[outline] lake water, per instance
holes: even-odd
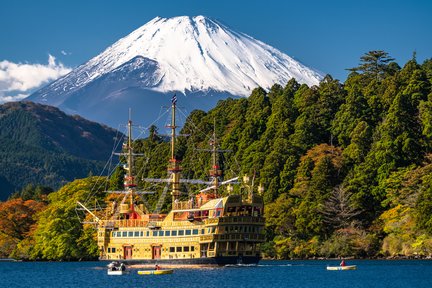
[[[346,287],[350,288],[365,287],[389,287],[393,288],[424,287],[432,287],[432,260],[404,260],[400,261],[374,260],[357,260],[347,261],[347,265],[357,265],[357,271],[326,271],[326,265],[338,265],[339,261],[309,260],[307,261],[261,261],[259,265],[252,267],[223,267],[201,268],[177,268],[172,275],[137,275],[138,268],[130,269],[131,273],[123,276],[107,276],[105,263],[101,262],[0,262],[0,287],[90,287],[94,288],[99,287],[149,287],[153,288],[164,287],[173,287],[177,288],[188,287],[206,288],[219,287],[246,287],[282,287],[331,288]]]

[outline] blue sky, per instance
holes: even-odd
[[[347,78],[346,68],[355,67],[363,54],[371,50],[385,50],[402,66],[416,52],[419,63],[432,57],[432,1],[426,0],[329,0],[325,1],[313,0],[292,1],[274,0],[250,1],[240,0],[182,0],[164,1],[124,0],[120,1],[108,0],[48,0],[42,1],[22,0],[0,1],[0,101],[22,98],[36,88],[49,82],[100,53],[111,44],[157,16],[169,17],[186,15],[190,16],[203,15],[215,18],[236,30],[247,34],[276,48],[307,65],[343,81]]]

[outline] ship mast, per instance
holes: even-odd
[[[212,141],[211,139],[210,144],[212,147],[211,151],[212,153],[212,168],[209,172],[210,176],[212,177],[214,190],[214,196],[217,197],[217,193],[219,185],[219,180],[222,173],[218,164],[218,160],[217,158],[218,152],[223,152],[222,150],[218,150],[218,144],[216,138],[216,120],[214,120],[214,125]]]
[[[171,156],[169,161],[170,163],[168,169],[171,175],[171,183],[172,189],[171,187],[172,201],[173,205],[179,199],[180,195],[180,175],[181,169],[180,164],[179,166],[180,161],[176,159],[175,152],[176,128],[179,126],[176,126],[176,108],[177,98],[175,93],[172,98],[172,102],[171,109],[172,110],[171,125],[166,127],[171,128]]]
[[[113,153],[116,155],[121,156],[125,156],[127,162],[124,168],[126,171],[124,182],[124,186],[126,194],[122,203],[129,197],[129,214],[134,220],[137,216],[135,212],[134,201],[135,192],[134,191],[137,185],[135,181],[134,170],[133,172],[134,164],[134,156],[143,154],[139,154],[133,153],[132,126],[131,114],[131,110],[129,108],[129,117],[127,129],[128,130],[127,141],[123,144],[123,148],[125,152],[119,153]]]
[[[129,110],[128,131],[128,139],[126,147],[127,153],[127,167],[125,167],[127,172],[126,178],[124,184],[125,187],[128,191],[130,195],[130,206],[132,210],[133,208],[133,190],[136,186],[134,177],[133,170],[134,165],[133,160],[132,135],[132,123],[130,115],[130,111]]]

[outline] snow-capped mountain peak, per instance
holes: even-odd
[[[68,111],[80,114],[79,106],[85,103],[72,98],[82,98],[85,91],[94,90],[99,96],[95,99],[95,92],[87,96],[86,103],[94,103],[115,97],[118,102],[124,90],[138,88],[155,93],[165,93],[176,91],[184,94],[211,91],[237,96],[249,96],[252,90],[259,86],[267,89],[276,83],[284,85],[292,78],[309,85],[317,85],[322,77],[318,72],[305,66],[278,50],[245,34],[234,31],[216,20],[201,16],[189,17],[181,17],[165,18],[157,17],[116,42],[100,54],[75,69],[70,73],[36,92],[27,99],[62,107]]]

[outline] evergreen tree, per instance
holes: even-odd
[[[346,83],[345,88],[348,92],[345,102],[341,105],[332,122],[331,132],[335,136],[338,143],[343,147],[347,147],[351,141],[351,134],[360,121],[370,121],[369,108],[367,101],[362,93],[361,80],[360,74],[349,78]]]
[[[378,81],[383,79],[385,74],[389,71],[389,65],[395,58],[390,57],[388,53],[384,51],[380,50],[374,50],[367,53],[360,58],[361,62],[359,66],[348,70],[355,71],[360,71]],[[394,71],[394,66],[391,67]]]

